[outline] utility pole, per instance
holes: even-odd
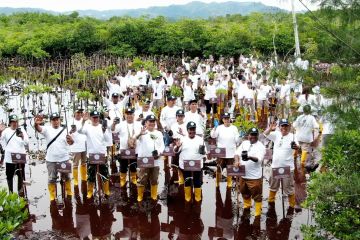
[[[291,0],[292,12],[293,21],[294,29],[295,45],[295,58],[301,57],[300,56],[300,45],[298,31],[298,27],[296,17],[294,2],[294,0]]]

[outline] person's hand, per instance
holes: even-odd
[[[36,125],[38,125],[42,124],[43,120],[43,116],[37,115],[39,116],[36,116],[34,121]]]
[[[277,123],[276,122],[272,122],[270,125],[270,129],[271,131],[275,131],[277,127]]]
[[[74,143],[73,139],[70,135],[66,135],[66,140],[69,145],[72,145]]]
[[[235,155],[234,158],[234,166],[239,167],[240,165],[240,159],[239,155]]]
[[[182,144],[180,141],[180,139],[174,139],[175,146],[178,148],[180,148]]]
[[[83,123],[87,121],[88,119],[89,121],[89,113],[87,112],[86,111],[83,115]]]
[[[147,130],[147,127],[145,126],[141,128],[140,136],[143,135],[145,135]]]
[[[0,126],[0,132],[4,131],[6,129],[6,125],[3,123],[1,123]]]

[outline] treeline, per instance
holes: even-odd
[[[106,21],[92,18],[85,18],[79,17],[77,11],[69,15],[62,15],[58,16],[46,14],[28,13],[15,14],[8,16],[0,15],[0,57],[7,57],[19,56],[30,59],[38,59],[62,57],[67,57],[80,52],[90,55],[95,53],[108,54],[124,57],[131,57],[141,55],[170,55],[180,56],[183,49],[187,55],[192,57],[213,55],[218,56],[230,56],[253,53],[259,56],[268,56],[274,53],[275,48],[278,55],[283,57],[292,55],[294,51],[294,44],[292,16],[286,13],[270,14],[254,13],[248,16],[232,15],[204,20],[183,19],[178,21],[169,21],[163,17],[145,18],[114,17]],[[352,62],[360,61],[360,57],[356,55],[346,46],[321,29],[317,23],[310,14],[297,14],[298,19],[301,50],[305,58],[312,60],[318,60],[331,62],[344,60]],[[320,10],[315,13],[320,20],[326,23],[327,27],[348,42],[355,48],[360,49],[360,36],[359,25],[357,21],[343,24],[340,17],[341,11],[332,11]]]

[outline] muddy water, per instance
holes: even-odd
[[[136,187],[132,186],[122,190],[117,187],[117,183],[112,186],[112,195],[108,201],[103,200],[100,206],[97,199],[93,202],[84,201],[86,194],[86,184],[80,182],[78,187],[74,188],[74,198],[70,201],[65,201],[65,207],[54,205],[50,206],[47,188],[47,173],[45,163],[38,163],[34,166],[28,166],[26,177],[30,184],[27,188],[29,203],[29,212],[33,215],[33,219],[27,222],[18,233],[18,239],[25,235],[31,238],[31,232],[44,232],[44,235],[32,235],[36,238],[67,239],[177,239],[303,239],[300,230],[301,225],[311,223],[311,217],[308,210],[304,209],[299,213],[292,214],[287,212],[288,205],[286,198],[284,216],[282,209],[281,193],[277,194],[275,212],[268,210],[268,205],[266,201],[268,196],[268,182],[264,179],[264,194],[263,211],[260,222],[255,220],[253,216],[254,209],[248,214],[243,212],[241,197],[237,198],[235,187],[231,190],[226,189],[226,182],[220,183],[220,188],[216,189],[214,177],[210,171],[206,171],[204,175],[203,194],[203,200],[201,204],[184,204],[183,187],[178,187],[174,181],[176,177],[176,169],[161,167],[161,173],[159,181],[159,200],[155,202],[149,200],[149,193],[145,193],[145,200],[143,205],[139,206],[136,202]],[[4,169],[1,169],[1,185],[5,185]],[[270,168],[265,168],[264,175],[267,180],[270,173]],[[58,201],[62,202],[59,192]]]

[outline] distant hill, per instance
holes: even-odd
[[[87,16],[102,19],[108,19],[115,16],[126,16],[137,17],[146,15],[150,17],[163,16],[172,19],[178,19],[183,17],[194,18],[201,18],[206,19],[210,17],[223,16],[229,14],[236,14],[247,15],[253,12],[272,13],[287,11],[277,7],[269,6],[263,4],[259,2],[232,2],[232,1],[220,3],[213,2],[209,3],[196,1],[183,5],[173,5],[162,7],[154,7],[135,9],[124,9],[99,11],[95,10],[78,10],[79,16]],[[0,14],[5,14],[7,15],[22,12],[35,12],[55,14],[69,14],[67,13],[62,13],[34,8],[12,8],[4,7],[0,9]]]

